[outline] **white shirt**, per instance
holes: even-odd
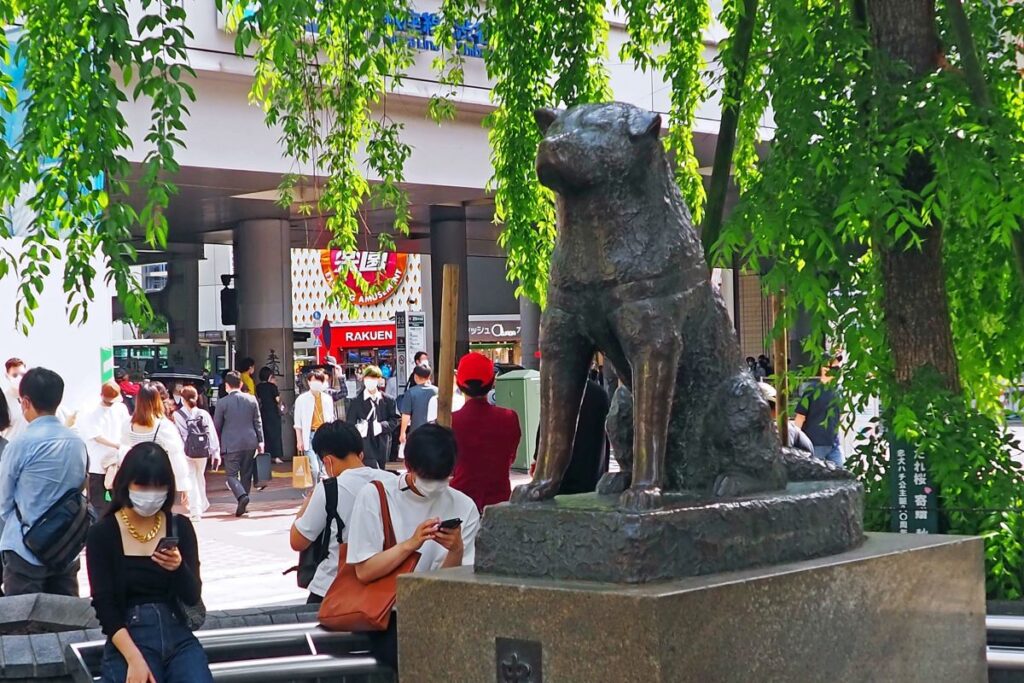
[[[301,517],[296,520],[295,527],[303,537],[314,542],[328,525],[331,526],[328,556],[320,564],[308,588],[313,593],[319,596],[324,596],[336,577],[339,563],[339,545],[337,539],[337,530],[333,517],[328,517],[326,509],[326,495],[323,482],[319,482],[314,489],[310,501]],[[377,480],[385,481],[398,478],[386,471],[364,466],[343,471],[337,478],[338,490],[337,511],[344,525],[342,532],[342,540],[347,540],[354,503],[359,492],[372,481]]]
[[[427,411],[427,422],[436,422],[438,411],[438,399],[436,395],[429,400]],[[458,412],[465,404],[466,398],[458,388],[454,388],[452,403],[452,412]]]
[[[20,397],[18,387],[13,385],[6,373],[0,370],[0,388],[3,392],[3,396],[0,400],[6,400],[11,423],[8,429],[0,434],[9,441],[11,441],[27,428],[28,424],[21,409]]]
[[[315,409],[314,392],[308,391],[296,397],[294,405],[294,428],[301,430],[304,450],[311,450],[312,422]],[[330,395],[322,391],[319,395],[323,413],[324,423],[336,421],[334,402]]]
[[[456,517],[463,520],[461,528],[464,547],[462,565],[473,566],[475,554],[475,539],[480,523],[480,517],[475,504],[467,495],[449,487],[433,498],[426,498],[408,489],[407,474],[384,480],[385,491],[397,542],[402,542],[412,537],[418,526],[428,518],[436,517],[442,521]],[[378,493],[375,486],[366,486],[359,493],[354,504],[349,532],[347,561],[354,564],[367,560],[383,550],[384,532]],[[439,569],[447,556],[447,551],[435,541],[426,541],[420,550],[421,557],[414,570],[420,572]]]
[[[104,474],[105,468],[118,463],[119,448],[106,446],[96,441],[96,437],[102,437],[116,444],[121,442],[124,428],[131,418],[125,405],[118,401],[108,407],[102,403],[78,417],[76,424],[76,430],[85,442],[89,458],[88,469],[89,474]]]
[[[149,442],[154,442],[161,446],[167,451],[175,477],[175,487],[178,492],[186,492],[191,491],[192,473],[184,452],[184,445],[176,426],[165,418],[159,418],[153,428],[143,428],[133,424],[129,421],[123,429],[121,440],[121,461],[130,448],[140,443]]]

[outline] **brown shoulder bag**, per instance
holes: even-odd
[[[413,552],[391,573],[367,584],[360,581],[356,575],[354,566],[347,562],[347,543],[339,546],[339,568],[337,576],[325,596],[318,613],[318,619],[322,627],[331,631],[382,631],[387,629],[396,600],[397,579],[399,575],[413,571],[420,557],[420,552]],[[373,481],[378,492],[385,536],[383,550],[388,550],[397,544],[386,496],[382,483]]]

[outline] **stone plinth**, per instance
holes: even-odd
[[[809,559],[842,552],[857,546],[863,539],[863,489],[859,482],[848,480],[791,483],[784,491],[727,499],[705,498],[683,493],[665,493],[665,508],[643,513],[620,509],[617,496],[586,494],[558,497],[548,502],[488,506],[477,540],[475,566],[482,573],[512,576],[628,583],[644,583]]]
[[[401,576],[398,587],[400,679],[422,683],[479,683],[513,681],[520,683],[648,683],[784,681],[967,683],[986,681],[983,553],[980,539],[948,536],[869,534],[863,546],[839,555],[765,568],[641,585],[619,585],[483,575],[467,568]],[[542,677],[530,663],[532,650],[541,648]],[[498,675],[503,664],[508,677]]]

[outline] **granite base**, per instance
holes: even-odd
[[[663,508],[642,512],[621,509],[617,496],[586,494],[563,496],[545,502],[504,504],[487,507],[476,542],[475,569],[481,573],[511,576],[627,583],[658,581],[799,561],[848,551],[863,541],[863,486],[855,480],[792,482],[785,489],[735,498],[712,498],[684,492],[665,493]]]
[[[400,679],[420,683],[606,683],[649,683],[783,681],[874,681],[980,683],[986,680],[984,570],[981,540],[970,537],[870,534],[862,546],[838,555],[764,568],[640,585],[622,585],[476,574],[469,568],[402,576],[398,586]]]

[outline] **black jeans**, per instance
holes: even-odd
[[[388,628],[382,632],[369,632],[371,654],[380,662],[392,668],[397,676],[398,670],[397,616],[396,612],[392,611]]]
[[[236,499],[249,495],[255,474],[255,450],[249,451],[223,453],[223,458],[226,475],[226,482]]]
[[[46,593],[79,597],[79,588],[77,576],[80,568],[80,560],[76,559],[67,569],[59,572],[46,567],[32,564],[13,551],[3,551],[3,587],[5,596],[10,596],[37,593]]]
[[[97,518],[102,517],[109,504],[105,499],[106,490],[104,484],[105,474],[88,473],[88,497],[90,505],[94,508],[97,514]]]

